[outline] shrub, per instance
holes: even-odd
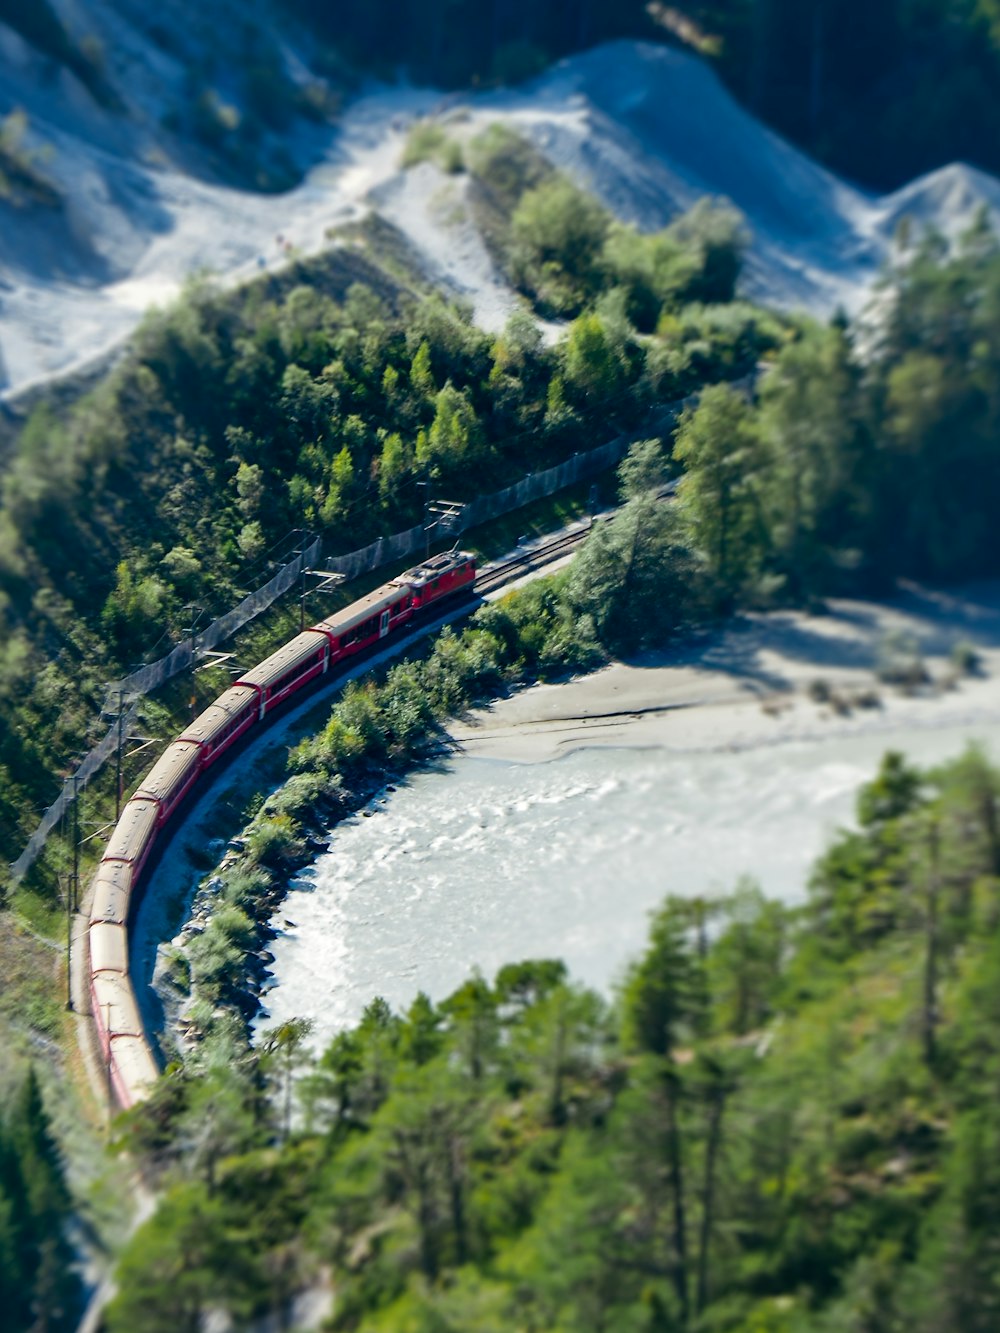
[[[433,161],[449,174],[463,170],[464,163],[461,145],[450,137],[440,125],[432,121],[419,120],[410,128],[399,164],[404,168],[409,168],[425,161]]]
[[[503,125],[493,124],[469,142],[465,156],[470,171],[488,189],[491,199],[507,215],[514,209],[525,191],[535,187],[554,174],[551,166],[531,144]]]
[[[290,815],[283,813],[271,817],[261,814],[251,826],[246,837],[247,849],[253,861],[266,866],[277,866],[298,850],[300,845],[298,827]]]
[[[578,189],[564,176],[545,181],[524,194],[511,217],[509,254],[512,273],[516,283],[535,298],[539,305],[557,314],[575,314],[598,288],[599,259],[609,226],[610,217],[598,202]]]
[[[978,675],[982,669],[982,656],[972,643],[967,640],[959,640],[952,647],[950,657],[952,665],[958,674],[968,676]]]

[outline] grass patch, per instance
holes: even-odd
[[[19,919],[34,933],[53,943],[65,944],[65,908],[29,889],[22,888],[13,895],[13,907]]]
[[[615,471],[610,468],[605,474],[576,483],[571,487],[499,517],[463,535],[460,540],[462,545],[472,550],[484,560],[495,559],[511,551],[520,537],[534,538],[568,525],[591,512],[589,495],[596,485],[598,506],[608,502],[616,495]]]
[[[400,160],[400,165],[405,169],[426,161],[433,162],[449,174],[455,174],[464,170],[464,156],[460,143],[449,136],[441,126],[433,121],[422,120],[416,122],[410,130]]]

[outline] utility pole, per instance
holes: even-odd
[[[114,1111],[112,1067],[111,1024],[111,1005],[110,1001],[105,1004],[106,1012],[105,1030],[107,1034],[107,1057],[106,1064],[108,1111],[108,1125],[109,1131],[112,1122]]]
[[[426,469],[424,478],[415,482],[416,487],[421,491],[423,512],[423,526],[425,538],[425,559],[429,557],[430,535],[429,517],[430,491],[431,481],[426,475]]]
[[[303,568],[302,573],[302,588],[300,596],[300,634],[304,628],[304,610],[306,598],[310,595],[316,593],[328,593],[346,581],[346,575],[326,570]],[[306,587],[306,576],[315,578],[319,581],[310,588]]]
[[[78,789],[78,774],[74,772],[73,779],[73,868],[72,888],[73,910],[77,911],[79,899],[79,816]]]
[[[71,955],[72,937],[71,886],[67,877],[65,884],[66,914],[67,941],[66,954],[66,972],[67,976],[66,993],[66,1010],[73,1011],[72,988],[72,970]],[[64,881],[64,876],[59,876],[60,883]]]
[[[442,499],[431,499],[426,502],[426,516],[429,521],[432,517],[434,522],[425,522],[426,541],[425,546],[425,559],[429,557],[431,531],[436,528],[440,528],[444,532],[449,534],[455,531],[461,519],[465,506],[464,502],[455,502]]]
[[[182,628],[182,634],[190,638],[191,664],[193,669],[198,670],[194,665],[198,656],[197,627],[202,615],[206,613],[203,608],[193,602],[185,606],[184,610],[190,613],[191,625]],[[193,687],[189,703],[191,711],[191,720],[193,721],[197,714],[197,694]]]

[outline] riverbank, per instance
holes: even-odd
[[[334,707],[338,724],[306,742],[294,782],[269,796],[206,885],[197,920],[175,940],[170,974],[181,983],[174,1001],[200,1030],[210,1011],[195,1001],[207,963],[226,957],[225,976],[209,978],[210,1009],[221,1000],[247,1023],[274,1023],[306,1014],[323,1039],[354,1021],[374,993],[405,1007],[417,988],[444,995],[475,963],[488,970],[537,951],[566,958],[589,984],[607,988],[637,947],[636,931],[665,892],[718,893],[747,871],[759,875],[767,893],[789,902],[801,897],[808,867],[833,829],[849,819],[857,786],[872,775],[884,748],[911,750],[917,763],[938,763],[977,738],[995,744],[1000,726],[1000,582],[944,594],[906,585],[888,602],[837,601],[822,615],[788,611],[745,615],[661,653],[614,664],[558,685],[534,685],[444,724],[455,751],[451,762],[433,764],[433,732],[420,728],[400,750],[388,748],[391,722],[407,692],[410,667],[364,696],[369,739],[360,749],[359,695]],[[458,639],[437,645],[414,679],[420,691],[435,690],[430,715],[445,720],[457,693],[482,698],[482,688],[461,679],[472,663]],[[608,886],[629,884],[627,913]],[[400,789],[384,799],[372,796],[391,779]],[[506,650],[515,662],[524,645]],[[463,903],[461,931],[453,913]]]
[[[993,581],[946,592],[902,583],[895,597],[884,602],[832,599],[823,615],[792,611],[743,614],[720,631],[704,634],[663,652],[646,654],[558,684],[537,685],[473,712],[448,728],[457,749],[470,756],[523,763],[544,762],[583,748],[660,748],[677,752],[740,750],[780,743],[912,728],[986,724],[1000,719],[1000,582]]]

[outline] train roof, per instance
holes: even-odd
[[[121,861],[110,861],[100,863],[95,876],[90,918],[91,922],[104,922],[122,924],[127,920],[130,894],[134,875],[132,865]]]
[[[109,1036],[122,1034],[142,1037],[143,1030],[134,993],[128,977],[116,971],[101,971],[92,973],[91,980],[94,1002],[100,1009],[100,1023]]]
[[[154,833],[159,813],[159,805],[153,801],[132,798],[125,806],[120,818],[111,835],[103,860],[117,860],[134,862],[140,859]]]
[[[468,551],[448,551],[434,556],[398,576],[396,582],[416,587],[423,587],[446,572],[472,561],[475,557]]]
[[[218,732],[249,705],[256,705],[258,697],[257,691],[251,686],[236,685],[229,688],[201,713],[182,733],[178,740],[191,740],[203,744],[210,743]]]
[[[303,631],[272,654],[240,677],[240,683],[247,682],[266,688],[301,663],[306,661],[323,647],[325,637],[322,630],[312,628]]]
[[[337,634],[341,634],[387,609],[406,596],[408,592],[408,586],[398,581],[394,581],[373,591],[363,598],[338,611],[317,625],[317,629]]]
[[[201,747],[193,740],[178,740],[171,743],[146,775],[135,792],[135,797],[145,797],[157,800],[169,800],[190,776],[192,769],[197,768]]]
[[[111,1037],[111,1048],[116,1075],[116,1083],[121,1099],[126,1106],[133,1104],[156,1082],[159,1072],[144,1038],[127,1034],[117,1034]]]
[[[127,933],[124,925],[102,922],[91,924],[89,932],[91,972],[109,971],[124,974],[128,972],[128,958]]]

